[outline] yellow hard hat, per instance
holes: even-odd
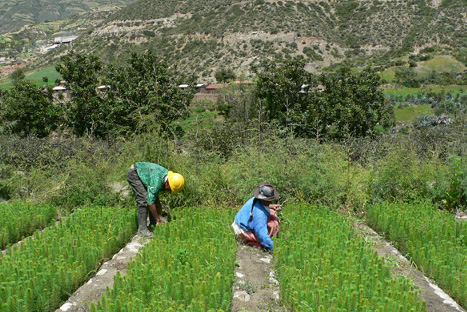
[[[184,188],[185,182],[184,177],[180,174],[169,171],[168,174],[168,180],[170,188],[172,192],[172,193],[176,194]]]

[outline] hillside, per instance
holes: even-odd
[[[212,82],[215,71],[220,68],[233,68],[237,75],[251,76],[251,65],[260,64],[263,59],[279,60],[285,57],[302,56],[308,63],[307,69],[314,71],[343,62],[351,62],[355,65],[388,65],[396,58],[405,57],[427,46],[433,46],[444,53],[451,54],[465,65],[467,61],[467,37],[465,32],[467,9],[466,0],[427,1],[423,0],[397,1],[350,0],[344,1],[274,1],[255,0],[249,1],[219,0],[208,2],[184,0],[174,2],[163,0],[139,0],[101,19],[91,18],[83,19],[74,29],[74,33],[80,33],[80,38],[73,43],[73,50],[97,54],[106,62],[117,62],[125,58],[131,51],[153,50],[183,71]],[[68,51],[69,47],[61,47],[35,60],[36,65],[45,66],[58,60],[57,56]]]
[[[110,5],[114,6],[127,4],[135,0],[97,0],[91,1],[69,0],[0,0],[0,34],[16,30],[25,25],[61,20],[80,13],[86,12],[98,7]]]

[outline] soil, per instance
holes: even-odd
[[[279,284],[275,277],[275,272],[273,268],[273,255],[260,249],[248,246],[239,242],[237,249],[237,263],[235,271],[236,279],[233,287],[232,312],[282,312],[287,311],[280,305],[279,294]]]
[[[15,71],[19,69],[23,68],[31,62],[28,60],[26,61],[21,61],[21,62],[16,64],[12,64],[0,66],[0,78],[7,76],[11,74]]]

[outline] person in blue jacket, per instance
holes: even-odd
[[[277,218],[276,211],[280,210],[283,206],[272,203],[280,198],[277,190],[275,190],[272,184],[268,182],[265,182],[260,184],[258,188],[255,189],[254,196],[247,201],[237,214],[232,225],[235,233],[240,240],[254,247],[263,248],[272,251],[274,242],[271,238],[277,234],[279,230],[279,219]]]

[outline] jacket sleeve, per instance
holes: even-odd
[[[263,246],[272,251],[273,249],[273,242],[268,233],[267,225],[267,221],[268,217],[262,210],[255,207],[254,214],[254,231],[257,236],[259,241]]]
[[[152,186],[148,186],[147,191],[147,202],[151,204],[155,204],[156,201],[158,197],[159,192],[158,189]]]

